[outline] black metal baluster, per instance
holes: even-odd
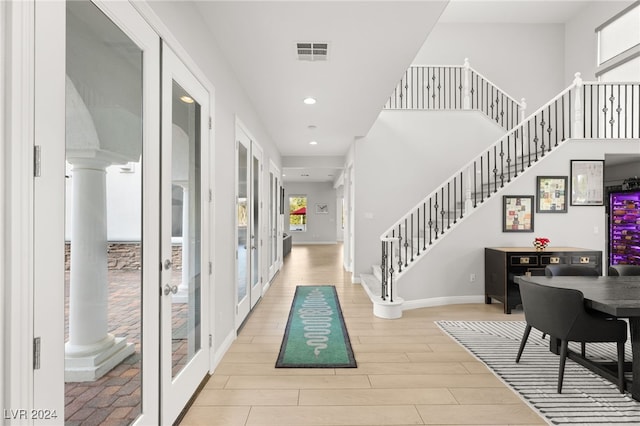
[[[511,182],[511,162],[512,162],[510,154],[510,136],[508,133],[507,138],[507,157],[506,161],[507,165],[507,182]]]
[[[438,213],[439,215],[438,208],[439,208],[438,201],[438,194],[436,191],[435,195],[434,214],[436,220],[435,225],[434,232],[435,230],[435,238],[433,239],[437,240],[438,238],[439,225],[438,224]]]
[[[441,215],[440,224],[440,228],[441,234],[444,234],[445,230],[444,223],[444,217],[445,213],[444,208],[444,187],[442,187],[441,190],[441,206],[440,217]]]
[[[494,189],[493,193],[497,192],[497,182],[498,178],[497,171],[498,173],[497,164],[497,148],[494,144],[493,155],[494,153],[493,164],[494,166],[492,170],[491,170],[493,173]],[[487,180],[490,186],[491,179],[489,167],[490,161],[489,153],[487,159],[487,160],[488,171],[487,169],[488,174],[487,179]],[[488,193],[488,197],[490,197],[490,189],[489,187]]]
[[[399,268],[398,269],[398,273],[402,272],[402,268],[403,264],[402,255],[403,239],[402,235],[401,224],[399,224],[398,227],[398,264]]]
[[[610,136],[612,139],[614,136],[614,126],[615,122],[614,117],[614,109],[613,107],[615,98],[613,94],[613,92],[614,88],[612,84],[610,87],[611,94],[609,98],[610,102],[610,109],[611,117],[609,121],[611,127],[611,131]]]
[[[600,90],[599,85],[596,89],[597,96],[596,99],[596,120],[597,118],[596,125],[596,137],[600,138],[600,128],[599,124],[600,122],[599,118],[600,110],[599,104],[600,98]]]
[[[386,283],[386,278],[387,280],[386,273],[386,241],[382,241],[381,266],[381,299],[385,301]]]
[[[504,141],[502,138],[500,141],[501,148],[500,155],[500,177],[501,183],[500,188],[504,187]],[[496,173],[497,171],[497,163],[496,165]],[[496,179],[497,181],[497,176]]]
[[[518,136],[518,129],[516,128],[513,133],[514,139],[514,155],[513,159],[514,163],[514,180],[518,175],[518,156],[517,152]],[[523,160],[522,158],[521,162],[522,164]]]
[[[420,254],[420,206],[418,206],[417,211],[417,223],[416,221],[417,226],[417,230],[416,234],[417,240],[417,252],[416,256],[418,257]]]
[[[441,92],[442,84],[442,78],[441,74],[442,68],[438,66],[438,109],[441,109],[441,104],[442,96]]]
[[[540,147],[541,153],[541,157],[545,157],[545,146],[546,148],[544,137],[544,128],[545,124],[544,111],[542,109],[541,114],[540,130],[541,136],[541,143]]]
[[[454,194],[453,200],[454,198],[454,213],[453,217],[454,217],[453,223],[456,224],[457,222],[457,212],[456,207],[458,202],[457,197],[457,178],[458,177],[454,176],[453,181],[454,192],[453,196]]]
[[[618,138],[620,138],[620,113],[622,110],[622,108],[620,106],[620,86],[618,83],[618,108],[616,108],[616,112],[618,113]]]
[[[421,108],[424,109],[425,88],[424,85],[424,71],[425,67],[421,67],[421,79],[420,83],[421,101]]]
[[[520,131],[521,151],[522,155],[521,162],[521,172],[524,172],[524,127],[522,124],[519,130]]]
[[[436,106],[436,87],[437,89],[436,82],[436,72],[437,68],[433,68],[432,81],[432,91],[433,89],[432,97],[433,107],[435,110]]]
[[[410,241],[411,253],[411,262],[415,261],[414,260],[414,240],[415,236],[414,231],[414,213],[411,213],[410,219],[411,223]]]
[[[405,267],[408,265],[409,255],[408,257],[409,242],[408,235],[409,231],[408,220],[409,219],[405,218],[405,233],[404,240],[405,258],[404,265]]]
[[[451,207],[450,202],[450,182],[447,182],[447,229],[450,229]],[[454,187],[455,189],[455,184]]]
[[[526,124],[527,124],[527,130],[526,134],[528,150],[528,167],[531,167],[531,141],[530,126],[531,122],[529,119]],[[523,137],[524,139],[524,134]]]
[[[538,160],[538,140],[539,142],[537,135],[538,127],[537,118],[537,114],[534,118],[534,140],[533,140],[535,148],[535,162],[539,161]]]
[[[460,219],[464,218],[463,217],[464,212],[463,208],[464,204],[464,200],[463,181],[463,173],[461,170],[460,175],[460,197],[461,195],[460,202]]]
[[[429,244],[431,245],[433,242],[432,229],[433,231],[432,211],[432,199],[430,196],[429,201],[429,223],[428,221],[429,227]]]
[[[426,251],[426,206],[426,202],[423,202],[423,251]]]
[[[480,183],[481,197],[481,201],[479,202],[483,203],[484,201],[484,184],[483,179],[484,181],[483,172],[484,174],[483,161],[483,156],[481,156],[480,159]]]
[[[477,206],[477,163],[474,159],[474,164],[473,183],[474,205],[473,206],[475,209]]]
[[[552,148],[552,139],[551,134],[553,130],[552,126],[551,125],[551,106],[550,104],[547,108],[547,112],[548,126],[546,130],[548,134],[548,152],[550,152]]]

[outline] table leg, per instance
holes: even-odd
[[[633,317],[629,319],[631,337],[632,353],[632,382],[630,391],[632,396],[635,400],[640,400],[640,317]]]

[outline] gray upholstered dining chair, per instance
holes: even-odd
[[[608,276],[640,276],[640,265],[610,265],[608,271]]]
[[[600,276],[601,274],[597,268],[595,267],[587,265],[567,264],[555,264],[553,265],[547,265],[545,268],[545,275],[548,276]]]
[[[600,276],[600,273],[595,267],[587,265],[563,264],[556,264],[552,265],[547,265],[545,268],[545,276]],[[581,346],[582,352],[582,356],[585,356],[585,345],[583,342]],[[545,338],[546,334],[547,333],[543,333],[542,338]]]
[[[627,323],[621,320],[603,318],[590,314],[585,308],[583,295],[579,290],[559,288],[527,282],[520,282],[520,290],[526,323],[526,327],[524,333],[516,359],[518,364],[531,330],[535,328],[561,340],[557,393],[561,393],[562,388],[569,341],[582,342],[617,342],[618,389],[624,393],[624,350],[627,337]]]

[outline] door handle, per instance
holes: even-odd
[[[164,262],[164,268],[165,270],[169,270],[170,269],[172,265],[172,261],[170,259],[166,259]]]
[[[168,284],[166,284],[164,288],[164,295],[169,295],[170,293],[175,294],[178,292],[178,286],[176,285],[171,286]]]

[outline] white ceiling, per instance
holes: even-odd
[[[300,1],[195,1],[196,6],[211,29],[217,44],[227,59],[282,156],[344,156],[356,137],[366,135],[402,74],[411,63],[437,21],[450,22],[480,22],[549,23],[565,22],[586,5],[587,1],[543,1],[506,0],[500,1],[461,0],[443,1]],[[304,169],[293,167],[284,169],[284,181],[333,181],[340,173],[339,169],[314,168],[305,165]],[[329,59],[325,62],[306,62],[297,60],[295,48],[296,42],[329,42]],[[307,95],[317,98],[315,106],[304,105],[302,101]],[[318,145],[309,145],[313,139]]]

